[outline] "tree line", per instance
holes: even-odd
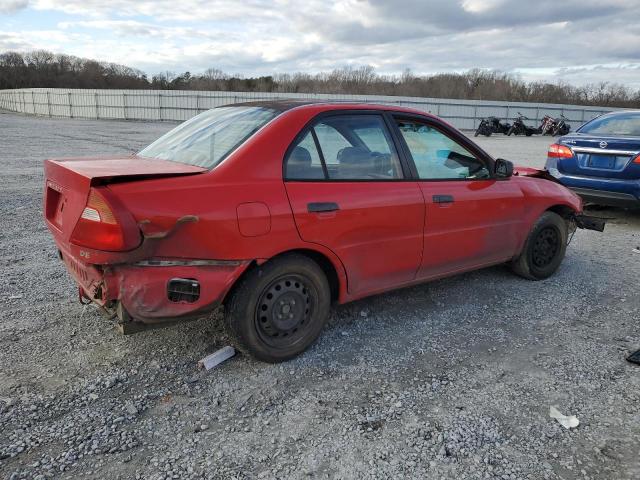
[[[252,77],[228,74],[213,67],[200,74],[165,72],[148,77],[144,72],[127,66],[39,50],[26,53],[8,52],[0,54],[0,89],[27,88],[158,89],[296,93],[360,94],[424,97],[591,105],[640,108],[640,91],[615,83],[603,82],[580,86],[574,86],[566,83],[526,82],[514,75],[502,72],[475,69],[462,73],[443,73],[431,75],[415,75],[408,69],[400,75],[380,75],[371,66],[339,68],[330,72],[313,74],[299,73]]]

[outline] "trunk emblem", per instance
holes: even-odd
[[[608,145],[609,144],[605,141],[601,141],[599,144],[600,148],[604,148],[603,149],[607,147]]]

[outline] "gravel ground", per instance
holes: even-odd
[[[544,282],[530,282],[514,276],[504,267],[496,267],[378,296],[337,308],[319,341],[301,357],[282,365],[267,365],[239,356],[206,373],[196,371],[196,361],[226,344],[219,311],[204,321],[132,336],[120,336],[94,308],[78,305],[76,290],[59,259],[41,217],[42,159],[51,156],[122,153],[144,146],[173,125],[149,123],[45,119],[0,113],[2,183],[0,187],[0,265],[0,476],[4,478],[359,478],[640,479],[640,368],[623,360],[628,352],[640,348],[640,254],[631,251],[640,245],[640,215],[608,208],[596,212],[611,219],[604,234],[578,231],[557,274]],[[491,154],[542,167],[549,139],[495,137],[479,140]],[[548,414],[551,404],[581,420],[577,429],[565,430]]]

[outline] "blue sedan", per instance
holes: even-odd
[[[640,111],[619,111],[602,115],[586,123],[575,132],[562,137],[549,148],[546,166],[546,170],[564,185],[579,194],[587,202],[603,205],[640,208]]]

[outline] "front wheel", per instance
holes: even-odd
[[[234,289],[225,305],[225,313],[227,326],[239,349],[249,353],[259,360],[274,363],[285,361],[298,355],[308,348],[318,337],[329,316],[330,310],[330,289],[326,276],[318,264],[306,256],[298,254],[288,254],[270,261],[249,272]]]
[[[484,121],[482,121],[477,128],[475,132],[474,136],[477,137],[481,134],[486,136],[489,129],[489,128]]]
[[[531,280],[541,280],[549,277],[558,269],[565,255],[568,235],[568,227],[566,221],[556,213],[547,211],[537,220],[532,229],[519,256],[513,260],[511,267],[514,273]]]
[[[515,126],[511,126],[507,132],[506,134],[507,136],[511,136],[515,131]]]

